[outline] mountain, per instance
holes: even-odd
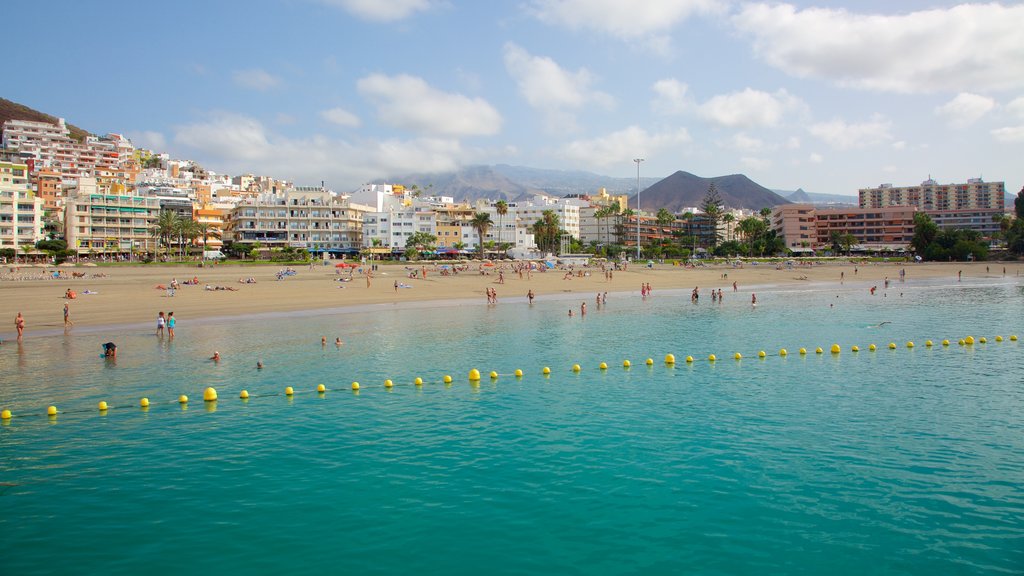
[[[791,202],[796,203],[809,203],[819,205],[834,205],[857,206],[859,201],[857,196],[853,196],[833,194],[815,193],[807,192],[802,189],[798,189],[795,191],[773,189],[774,192],[786,198]]]
[[[787,199],[754,182],[744,175],[738,174],[708,178],[700,177],[684,171],[678,171],[642,191],[641,198],[641,207],[644,211],[649,212],[663,207],[672,212],[678,212],[686,208],[699,207],[713,182],[726,208],[741,208],[753,210],[790,203]],[[630,207],[636,208],[636,196],[630,200]]]
[[[1,98],[0,99],[0,125],[10,119],[40,122],[46,122],[54,124],[58,123],[59,119],[53,116],[38,111],[23,105]],[[71,124],[67,124],[71,137],[81,142],[86,138],[90,133]]]
[[[492,167],[495,171],[516,182],[532,188],[542,190],[550,195],[561,197],[572,194],[593,194],[603,187],[612,195],[632,194],[636,192],[636,178],[616,178],[585,171],[574,171],[543,169],[500,164]],[[658,181],[658,178],[641,178],[641,189]]]

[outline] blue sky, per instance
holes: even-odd
[[[1024,137],[1024,7],[1020,3],[960,4],[938,0],[746,2],[707,0],[528,0],[510,1],[408,0],[292,0],[141,2],[39,1],[18,12],[19,25],[5,27],[6,59],[20,79],[6,82],[2,96],[61,117],[95,133],[126,133],[137,145],[195,160],[220,174],[251,172],[345,191],[376,178],[454,169],[463,165],[504,163],[545,168],[587,170],[611,176],[635,176],[637,156],[645,178],[685,170],[703,176],[744,173],[767,187],[853,195],[860,188],[887,182],[909,186],[930,176],[944,183],[975,177],[1005,181],[1011,193],[1021,189]]]

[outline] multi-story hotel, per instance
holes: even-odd
[[[834,234],[853,236],[859,246],[868,251],[899,251],[908,247],[914,235],[914,216],[918,211],[916,207],[898,206],[879,208],[835,208],[817,209],[811,204],[788,204],[774,207],[772,217],[772,227],[785,241],[786,247],[795,252],[831,247]]]
[[[351,254],[360,252],[364,213],[370,211],[368,207],[352,203],[347,199],[318,187],[300,187],[288,191],[283,194],[266,194],[243,198],[230,212],[225,223],[224,239],[239,243],[258,243],[265,248],[281,248],[285,247],[304,248],[314,253]]]
[[[112,134],[101,137],[87,136],[83,143],[72,138],[64,120],[60,119],[57,124],[20,120],[7,120],[2,127],[3,147],[10,151],[17,151],[22,160],[30,164],[30,172],[45,167],[58,170],[67,184],[80,176],[100,176],[122,172],[120,184],[130,186],[134,184],[134,173],[138,174],[138,164],[135,158],[134,147],[128,139],[120,135]],[[97,174],[97,170],[103,170],[104,174]]]
[[[160,207],[158,198],[139,195],[119,189],[112,192],[102,190],[94,177],[81,177],[66,201],[64,222],[65,236],[69,249],[78,250],[80,254],[92,254],[108,256],[129,256],[133,254],[154,254],[158,251],[157,241],[152,231],[159,217]]]
[[[43,238],[43,200],[33,194],[28,185],[28,168],[26,164],[0,161],[0,248],[4,248],[20,250],[24,247],[34,247],[35,243]]]
[[[981,178],[969,179],[966,183],[940,184],[930,178],[917,186],[894,187],[890,184],[884,184],[876,188],[859,189],[859,204],[861,208],[879,208],[891,206],[912,206],[925,211],[951,211],[984,209],[1002,211],[1004,207],[1005,186],[1004,182],[984,182]]]

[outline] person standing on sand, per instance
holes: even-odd
[[[365,275],[366,273],[366,287],[370,289],[372,277],[372,271],[369,269],[367,269]]]
[[[17,340],[22,340],[24,330],[25,326],[25,321],[23,316],[21,312],[18,312],[15,320],[15,324],[17,332]]]
[[[167,321],[167,330],[169,339],[174,339],[174,330],[176,322],[175,318],[173,316],[173,311],[168,313],[166,323]]]
[[[157,322],[157,326],[156,335],[161,338],[162,338],[164,334],[164,330],[166,322],[165,317],[165,313],[161,310],[158,315]]]

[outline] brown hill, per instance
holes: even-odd
[[[56,124],[59,120],[58,118],[38,111],[18,103],[2,98],[0,98],[0,125],[10,119],[40,122],[46,122]],[[71,124],[67,124],[71,137],[81,142],[86,138],[90,133]]]
[[[754,182],[744,175],[738,174],[708,178],[700,177],[684,171],[678,171],[643,190],[641,194],[641,208],[645,211],[656,210],[663,207],[675,214],[688,207],[699,207],[713,182],[726,208],[740,208],[755,210],[790,203],[785,198]],[[636,208],[636,195],[629,201],[630,207]]]

